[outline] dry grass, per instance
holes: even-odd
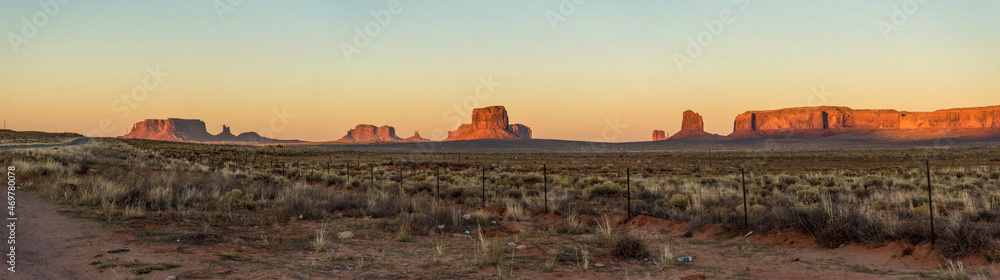
[[[505,251],[502,242],[494,240],[490,240],[486,237],[484,235],[481,227],[477,228],[478,244],[479,245],[475,264],[480,267],[487,265],[499,265],[503,259],[503,255]]]
[[[644,239],[615,230],[609,218],[599,218],[596,225],[583,223],[576,216],[624,215],[624,180],[620,158],[601,155],[580,159],[575,155],[517,155],[523,160],[503,162],[487,172],[487,205],[504,207],[502,215],[481,209],[481,166],[504,155],[468,155],[479,162],[457,163],[432,159],[403,162],[382,154],[364,154],[363,167],[353,166],[351,183],[346,182],[347,171],[326,171],[322,161],[339,154],[315,149],[275,149],[275,158],[270,158],[271,149],[263,148],[110,140],[79,147],[5,153],[0,158],[19,168],[25,188],[51,201],[96,208],[108,221],[177,215],[208,224],[274,226],[297,220],[321,220],[339,217],[400,219],[392,226],[397,240],[406,241],[431,233],[461,233],[476,226],[495,228],[500,221],[531,221],[542,212],[544,202],[537,167],[529,159],[567,164],[549,164],[548,208],[563,216],[555,232],[578,235],[593,230],[596,241],[613,256],[621,258],[645,258],[653,255]],[[821,246],[837,247],[847,243],[879,244],[897,240],[918,243],[930,241],[926,223],[929,214],[924,170],[910,166],[888,169],[885,162],[877,168],[817,168],[813,170],[760,170],[747,173],[749,225],[744,225],[739,173],[733,168],[704,169],[688,165],[633,168],[631,173],[632,203],[635,214],[691,223],[694,228],[711,224],[735,236],[751,231],[763,234],[789,229],[813,236]],[[996,252],[1000,233],[989,226],[1000,222],[1000,170],[991,166],[973,165],[933,170],[935,214],[943,252],[949,259]],[[495,266],[503,258],[503,246],[481,238],[478,250],[483,265]],[[425,173],[436,165],[441,167],[442,192],[434,198],[428,188],[436,178]],[[577,248],[578,265],[589,270],[594,255],[586,247]],[[408,175],[402,191],[395,177],[400,165],[405,166]],[[654,258],[656,266],[668,266],[668,249]],[[636,164],[656,164],[647,155],[637,154]],[[304,162],[291,169],[288,162]],[[777,152],[774,158],[791,157]],[[315,239],[327,240],[319,232]],[[856,160],[870,155],[853,155]]]
[[[965,273],[963,264],[960,261],[956,263],[948,259],[947,265],[942,267],[940,272],[936,275],[930,279],[937,280],[968,280],[973,279]]]
[[[637,259],[641,260],[651,256],[648,246],[648,242],[642,238],[629,233],[624,233],[615,236],[611,244],[611,251],[612,256],[622,259]]]

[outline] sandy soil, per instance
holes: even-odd
[[[382,225],[380,220],[335,217],[332,221],[293,221],[281,227],[262,228],[237,226],[202,229],[213,234],[190,234],[200,226],[179,222],[162,224],[152,219],[134,220],[130,226],[102,224],[81,207],[51,205],[30,194],[19,192],[18,273],[3,273],[3,279],[161,279],[175,274],[180,279],[475,279],[496,278],[497,266],[476,267],[469,262],[478,255],[479,241],[474,230],[468,236],[463,230],[415,235],[406,242],[395,241],[396,230]],[[923,279],[937,273],[946,261],[926,244],[915,247],[911,255],[903,256],[902,251],[909,245],[892,243],[877,247],[849,244],[839,249],[826,249],[815,246],[811,237],[792,232],[731,238],[716,236],[712,228],[687,235],[686,223],[639,216],[617,226],[647,239],[656,255],[668,245],[674,256],[694,256],[694,261],[660,269],[654,268],[651,260],[614,260],[595,247],[594,258],[586,271],[575,261],[560,261],[549,273],[541,268],[546,260],[556,258],[557,252],[568,247],[593,243],[593,235],[553,235],[548,230],[562,218],[551,214],[536,217],[534,222],[498,222],[496,228],[485,231],[490,240],[510,247],[504,258],[509,259],[513,279]],[[999,266],[982,263],[981,258],[971,257],[963,261],[969,274],[985,280],[1000,275]],[[177,264],[181,267],[138,276],[131,272],[135,269],[158,264]],[[317,251],[308,243],[315,239],[317,230],[328,233],[325,250]],[[355,237],[339,240],[336,235],[349,230]],[[97,261],[120,265],[100,270]],[[129,249],[123,253],[107,253],[115,249]],[[623,217],[609,217],[620,222]],[[582,215],[581,220],[594,219]]]
[[[135,236],[112,231],[94,220],[69,217],[73,212],[66,212],[67,207],[55,206],[45,202],[32,194],[22,191],[16,193],[18,205],[16,214],[19,218],[17,222],[17,261],[16,272],[3,271],[1,279],[124,279],[134,277],[129,271],[135,268],[124,267],[107,268],[102,271],[97,270],[98,265],[90,265],[92,262],[111,259],[122,260],[135,264],[136,268],[146,264],[173,263],[182,265],[178,270],[182,270],[186,267],[196,267],[198,263],[179,254],[155,251],[136,242]],[[162,279],[178,271],[155,271],[145,276],[149,279]],[[117,249],[129,249],[129,252],[110,254],[106,252]]]

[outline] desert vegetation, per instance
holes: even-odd
[[[791,232],[810,238],[815,246],[832,250],[852,243],[875,247],[899,243],[898,257],[903,258],[931,241],[930,220],[934,216],[937,255],[943,260],[989,263],[1000,261],[1000,168],[983,153],[987,148],[952,150],[927,156],[928,151],[761,152],[669,153],[559,153],[551,154],[383,153],[330,151],[305,147],[209,145],[109,139],[84,146],[3,153],[2,160],[20,169],[24,188],[47,200],[84,209],[86,216],[115,227],[139,230],[144,241],[221,247],[212,265],[223,266],[242,261],[266,261],[237,253],[251,247],[310,260],[281,265],[303,275],[352,275],[356,277],[391,277],[410,274],[449,278],[478,277],[517,278],[524,273],[587,272],[617,270],[641,274],[705,273],[717,278],[746,277],[739,272],[714,270],[673,260],[680,256],[706,257],[704,253],[670,250],[678,239],[729,239],[723,257],[750,257],[759,249],[745,240],[749,235],[762,236]],[[932,159],[933,211],[929,201],[923,157]],[[403,272],[386,267],[416,253],[427,261],[400,263]],[[224,277],[228,274],[200,271],[181,275],[190,278]],[[675,222],[674,228],[649,226],[645,221]],[[947,273],[960,271],[954,262]],[[225,247],[234,242],[244,249]],[[747,194],[744,210],[743,185]]]

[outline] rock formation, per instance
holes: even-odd
[[[531,139],[532,132],[530,128],[524,125],[520,124],[509,125],[509,130],[511,131],[520,138],[523,139]]]
[[[219,134],[215,136],[218,142],[219,141],[240,141],[238,137],[237,136],[232,134],[229,127],[225,125],[223,125],[223,131]]]
[[[473,109],[472,124],[462,124],[457,130],[449,132],[445,141],[485,139],[531,139],[531,129],[521,124],[510,125],[506,111],[503,106],[490,106],[492,107],[479,108]]]
[[[708,133],[704,131],[704,125],[702,116],[690,110],[688,110],[683,113],[682,126],[681,130],[668,139],[684,139],[707,138],[714,138],[721,137],[720,135]]]
[[[662,130],[654,130],[653,133],[652,137],[652,141],[660,141],[667,140],[667,134]]]
[[[952,109],[929,112],[911,112],[892,110],[857,110],[846,107],[813,107],[795,108],[766,111],[751,111],[738,115],[734,123],[734,131],[729,137],[746,137],[783,135],[815,137],[849,133],[878,133],[882,136],[890,138],[911,138],[915,139],[948,136],[988,137],[1000,135],[1000,106]]]
[[[217,135],[213,135],[207,132],[206,126],[203,121],[195,119],[185,119],[170,118],[166,119],[149,119],[136,123],[128,134],[125,135],[121,138],[182,142],[232,143],[289,143],[302,142],[295,140],[278,140],[262,137],[256,133],[251,132],[243,133],[238,136],[232,134],[229,127],[224,125],[221,133]]]
[[[404,139],[407,142],[427,142],[431,140],[424,138],[423,138],[420,136],[419,131],[415,131],[414,135],[408,138]]]
[[[387,126],[375,127],[374,125],[364,124],[360,124],[353,129],[349,130],[346,135],[336,142],[401,142],[404,140],[397,136],[393,127]]]

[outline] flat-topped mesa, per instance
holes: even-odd
[[[669,138],[670,139],[678,140],[683,139],[710,138],[717,138],[722,136],[705,132],[704,127],[703,119],[701,115],[690,110],[688,110],[683,113],[682,126],[681,130]]]
[[[185,142],[242,143],[286,143],[301,142],[296,140],[278,140],[262,137],[254,133],[244,133],[239,136],[233,135],[228,126],[223,125],[223,131],[217,135],[213,135],[207,132],[206,126],[203,121],[196,119],[187,119],[170,118],[166,119],[149,119],[135,123],[130,132],[122,137],[129,139],[140,139],[164,141]]]
[[[734,122],[734,131],[729,137],[746,137],[788,135],[795,136],[827,136],[846,133],[860,133],[867,134],[876,133],[889,138],[902,138],[917,139],[947,136],[989,137],[1000,136],[1000,106],[951,109],[928,112],[911,112],[892,110],[857,110],[846,107],[812,107],[794,108],[766,111],[749,111],[737,116]]]
[[[412,136],[408,138],[404,139],[407,142],[427,142],[431,140],[424,138],[423,138],[420,136],[419,131],[415,131],[413,136]]]
[[[397,136],[393,127],[385,125],[386,126],[377,127],[367,124],[360,124],[353,129],[349,130],[346,135],[336,142],[401,142],[404,140]]]
[[[477,108],[472,111],[472,124],[463,124],[457,129],[448,133],[448,137],[444,140],[446,141],[484,139],[531,139],[531,129],[525,125],[519,124],[509,124],[507,113],[503,106],[490,106],[492,107]]]
[[[652,141],[661,141],[669,139],[667,137],[667,136],[666,132],[662,130],[654,130],[653,133],[652,137]]]
[[[196,119],[184,119],[171,118],[167,119],[149,119],[135,123],[130,132],[122,137],[124,138],[182,142],[203,142],[212,140],[214,136],[208,133],[204,122]]]

